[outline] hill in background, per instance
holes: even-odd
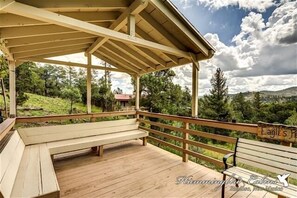
[[[261,97],[266,101],[269,101],[278,99],[285,100],[297,100],[297,87],[291,87],[286,89],[275,91],[260,91],[260,93]],[[254,95],[255,92],[244,92],[242,93],[246,99],[251,100],[253,99]],[[232,98],[237,94],[230,94],[229,96]]]

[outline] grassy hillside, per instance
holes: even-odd
[[[34,94],[32,94],[26,93],[30,97],[29,98],[22,106],[18,106],[18,116],[36,116],[51,115],[64,114],[68,114],[69,112],[70,106],[70,102],[64,99],[47,97]],[[86,105],[85,105],[81,103],[77,103],[74,105],[74,109],[75,107],[74,113],[85,113],[87,110]],[[92,106],[92,112],[101,112],[101,109],[95,106]],[[3,108],[3,99],[1,96],[0,101],[1,108]],[[35,110],[24,110],[24,108],[37,109]]]

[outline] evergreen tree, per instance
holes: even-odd
[[[230,116],[230,114],[228,106],[228,88],[226,84],[226,79],[224,76],[223,71],[219,68],[218,68],[213,76],[211,80],[212,89],[210,90],[210,94],[205,96],[203,101],[204,111],[204,117],[210,119],[223,120],[227,120]]]
[[[235,119],[239,122],[250,122],[251,118],[252,120],[253,112],[251,106],[251,105],[250,101],[245,100],[245,99],[244,95],[240,92],[240,93],[235,95],[231,103],[232,105],[235,116]]]

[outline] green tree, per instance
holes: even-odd
[[[111,89],[112,84],[111,83],[111,75],[110,71],[105,71],[105,73],[103,77],[99,79],[98,84],[98,90],[94,93],[96,93],[95,104],[100,107],[101,107],[103,112],[107,111],[111,111],[113,110],[113,106],[115,102],[114,95]]]
[[[245,99],[244,95],[240,91],[240,93],[235,95],[231,103],[232,108],[235,115],[235,119],[240,122],[250,122],[252,118],[253,115],[253,111],[251,107],[251,102]]]
[[[73,112],[73,104],[77,102],[81,102],[81,94],[79,89],[74,87],[69,86],[67,87],[62,89],[62,98],[69,100],[70,104],[70,107],[69,114],[72,114]]]
[[[140,95],[143,96],[140,101],[140,105],[145,107],[149,109],[150,111],[158,113],[165,113],[177,115],[189,115],[190,108],[191,104],[191,97],[189,91],[189,89],[183,90],[180,85],[173,84],[173,79],[175,76],[174,70],[162,70],[164,71],[159,71],[148,74],[142,76],[140,80]],[[135,90],[135,82],[132,78],[132,82]]]
[[[210,94],[205,96],[203,100],[202,99],[204,109],[203,112],[204,112],[203,117],[210,119],[225,120],[229,119],[230,118],[230,114],[228,104],[228,88],[226,84],[227,79],[224,76],[223,71],[219,68],[218,68],[213,76],[211,80],[212,89],[210,90]]]
[[[66,78],[66,71],[63,66],[48,65],[48,64],[40,68],[40,74],[41,78],[44,82],[44,94],[45,96],[54,97],[56,96],[59,97],[61,96],[61,91],[65,85],[63,82]]]
[[[289,117],[285,120],[285,124],[295,126],[297,126],[297,113],[296,109],[294,110],[293,110],[290,117]]]

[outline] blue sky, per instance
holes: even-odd
[[[219,35],[221,41],[228,45],[232,45],[232,39],[235,35],[239,33],[241,29],[240,26],[242,19],[243,18],[248,15],[250,11],[258,11],[254,9],[250,10],[245,9],[241,9],[237,6],[222,7],[222,8],[215,10],[203,5],[197,5],[197,3],[193,1],[188,1],[188,5],[185,5],[185,1],[175,0],[171,0],[175,5],[188,20],[204,35],[208,33],[214,33]],[[275,10],[276,6],[272,6],[262,13],[266,23],[271,14]]]
[[[229,89],[229,93],[235,93],[249,91],[272,90],[278,90],[283,89],[297,85],[297,0],[211,0],[171,0],[181,12],[204,36],[216,49],[216,53],[211,60],[201,62],[199,94],[201,95],[208,94],[211,88],[210,81],[211,77],[218,66],[224,71]],[[187,65],[174,69],[177,75],[175,79],[175,83],[185,86],[191,87],[191,66]]]

